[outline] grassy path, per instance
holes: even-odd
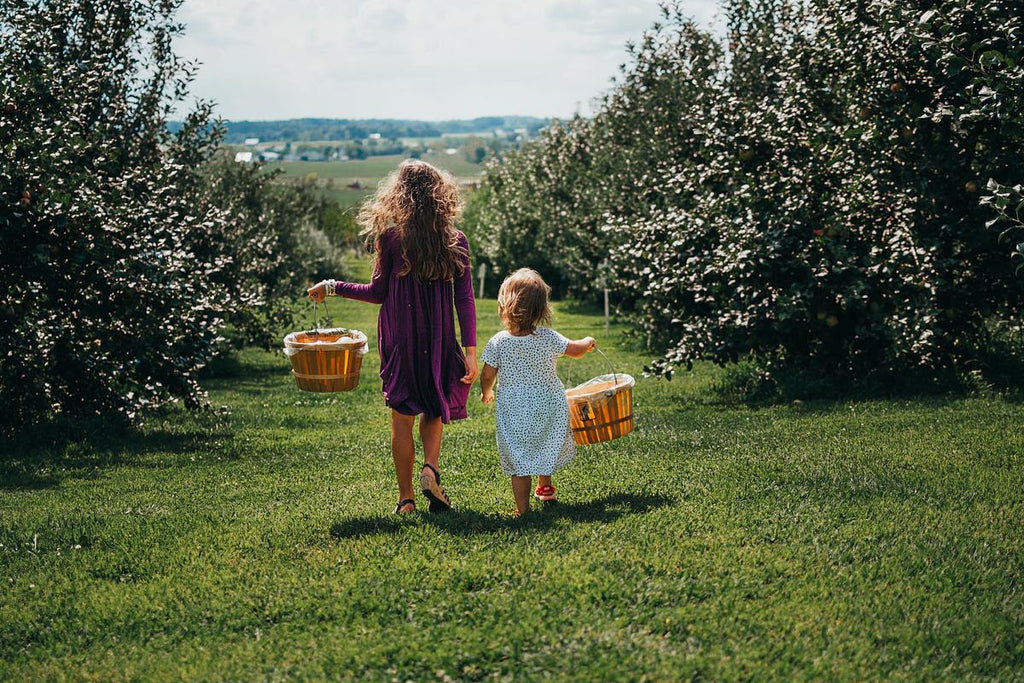
[[[474,394],[470,419],[446,430],[442,459],[445,482],[458,509],[448,516],[390,517],[395,491],[375,353],[368,354],[356,392],[316,396],[295,390],[283,355],[252,350],[210,382],[211,397],[231,415],[196,418],[174,411],[131,438],[98,435],[87,443],[3,453],[0,471],[0,680],[51,679],[261,680],[306,679],[414,680],[961,679],[1024,680],[1024,407],[983,398],[821,403],[755,409],[713,401],[714,368],[700,368],[673,381],[640,380],[636,390],[638,430],[627,439],[584,450],[557,480],[562,501],[523,519],[510,518],[511,492],[496,460],[492,413]],[[554,326],[572,335],[594,332],[619,369],[640,378],[644,358],[617,329],[605,335],[597,318],[560,308]],[[346,301],[333,309],[337,322],[373,333],[376,310]],[[481,344],[498,328],[493,300],[479,302]],[[600,373],[599,357],[579,362],[575,377]]]

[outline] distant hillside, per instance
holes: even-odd
[[[538,130],[548,124],[549,119],[517,116],[495,116],[464,120],[428,121],[393,119],[366,119],[360,120],[309,118],[274,121],[226,121],[227,133],[225,141],[230,144],[239,144],[249,137],[269,141],[289,141],[293,142],[335,140],[361,140],[378,133],[383,138],[424,137],[436,137],[448,134],[482,132],[502,129],[509,131],[520,128],[526,128],[529,136],[535,135]],[[178,125],[171,124],[172,131]]]

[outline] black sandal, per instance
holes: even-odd
[[[431,512],[443,512],[451,509],[451,505],[450,500],[444,489],[440,487],[440,476],[438,470],[433,466],[425,462],[420,477],[420,481],[422,492],[430,501],[428,509]],[[425,472],[428,468],[433,474],[433,476],[429,473]]]
[[[412,505],[412,510],[408,511],[410,513],[415,511],[415,499],[410,498],[399,501],[397,504],[394,511],[394,514],[409,514],[407,513],[402,513],[401,509],[407,505]]]

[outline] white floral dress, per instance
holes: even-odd
[[[547,328],[538,328],[534,333],[517,337],[506,331],[498,332],[487,344],[482,355],[483,362],[497,369],[496,412],[496,437],[502,469],[509,476],[550,475],[573,460],[576,450],[570,427],[568,405],[563,387],[556,373],[556,361],[565,351],[569,340],[555,331]]]

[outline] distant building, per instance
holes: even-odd
[[[244,142],[245,146],[254,146],[258,144],[259,144],[260,140],[259,138],[246,138]]]
[[[380,140],[382,136],[380,133],[373,133],[371,134],[370,134],[369,138],[375,140]]]
[[[271,151],[264,151],[259,153],[259,159],[265,161],[276,161],[280,160],[281,156],[279,153]]]
[[[253,152],[237,152],[234,158],[235,162],[244,163],[251,163],[253,160]]]
[[[456,148],[446,148],[445,150],[445,154],[450,155],[454,155],[458,153],[458,149]]]

